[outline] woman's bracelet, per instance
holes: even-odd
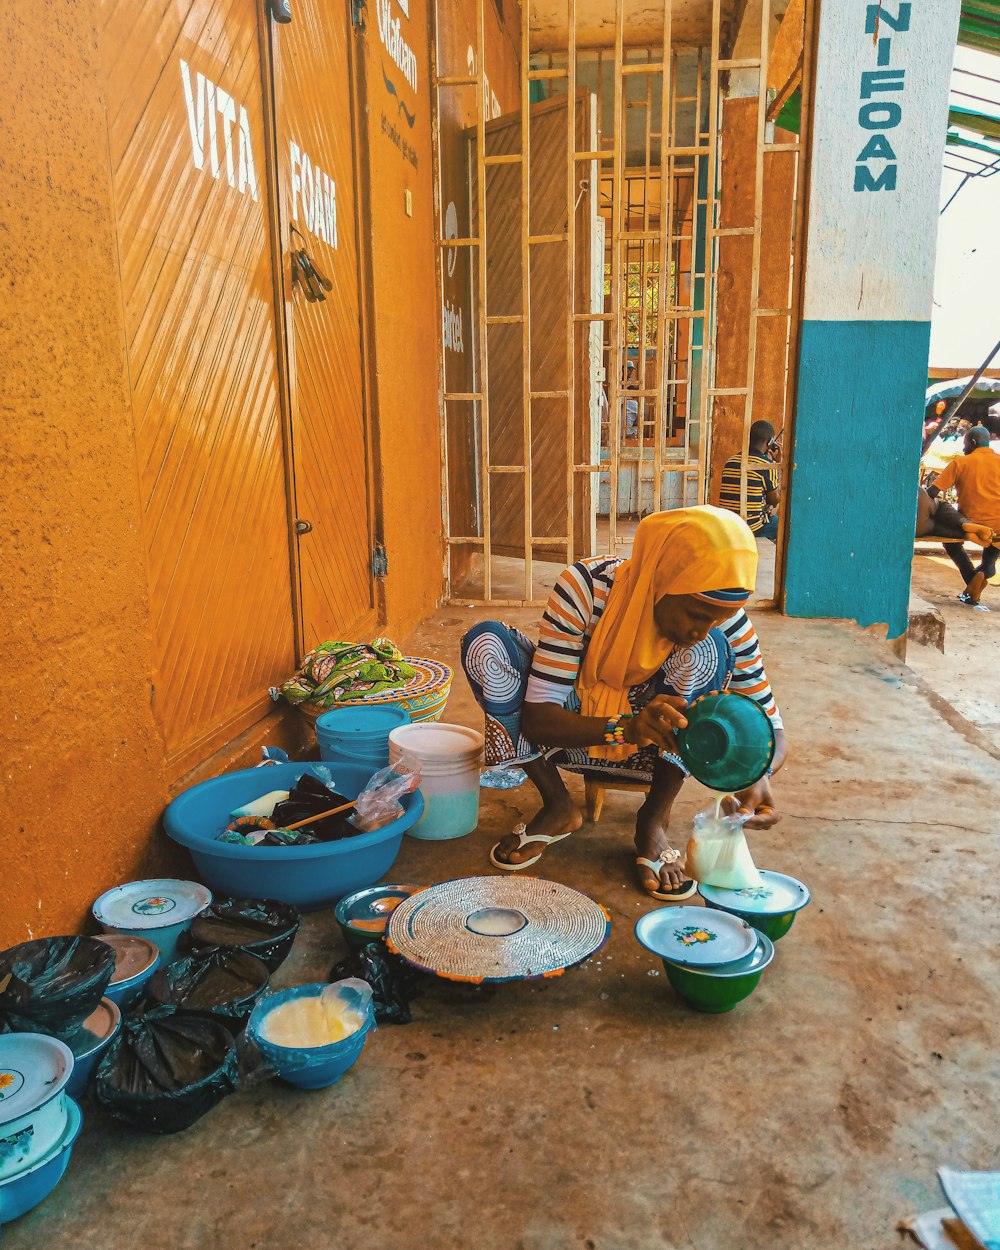
[[[633,719],[634,713],[624,713],[607,720],[604,733],[604,742],[608,745],[626,745],[624,725],[628,721]]]

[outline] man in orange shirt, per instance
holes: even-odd
[[[988,527],[993,531],[994,543],[985,547],[980,565],[976,569],[961,544],[948,544],[945,549],[957,566],[966,584],[966,590],[959,597],[962,602],[988,610],[980,601],[985,585],[995,575],[1000,549],[996,542],[1000,535],[1000,457],[991,450],[989,432],[983,426],[974,426],[965,436],[964,455],[954,459],[935,480],[928,493],[933,497],[954,485],[957,489],[959,508],[969,521]]]

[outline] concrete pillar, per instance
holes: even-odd
[[[785,608],[793,616],[854,618],[863,626],[885,623],[892,638],[906,631],[924,388],[926,379],[938,209],[949,83],[959,15],[959,0],[925,0],[847,5],[828,0],[820,9],[813,113],[804,295],[791,486]]]

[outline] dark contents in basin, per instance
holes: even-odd
[[[283,828],[315,815],[350,802],[348,798],[329,788],[310,773],[304,773],[289,793],[289,798],[277,804],[270,818],[277,827]],[[360,830],[347,819],[352,814],[349,810],[305,825],[302,830],[311,834],[319,841],[325,842],[338,840],[359,834]]]

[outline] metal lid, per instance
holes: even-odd
[[[699,883],[698,891],[701,896],[710,902],[729,911],[743,914],[764,916],[786,914],[798,911],[807,905],[811,898],[810,892],[804,884],[793,877],[780,873],[763,869],[759,872],[764,884],[737,889],[727,889]]]
[[[700,967],[685,967],[684,971],[691,976],[725,979],[760,973],[771,964],[775,955],[775,947],[771,939],[763,933],[757,932],[757,946],[749,955],[737,961],[723,965]]]
[[[74,1067],[74,1055],[67,1045],[55,1038],[35,1033],[0,1034],[0,1126],[35,1111],[59,1093],[68,1081]]]
[[[708,967],[730,964],[751,954],[757,944],[757,933],[743,920],[726,912],[710,910],[702,906],[679,906],[674,905],[653,910],[640,917],[635,926],[636,939],[658,957],[683,966]]]
[[[145,929],[151,930],[186,923],[213,901],[211,893],[199,883],[173,879],[153,879],[127,883],[103,894],[93,905],[92,912],[99,923],[126,930]]]

